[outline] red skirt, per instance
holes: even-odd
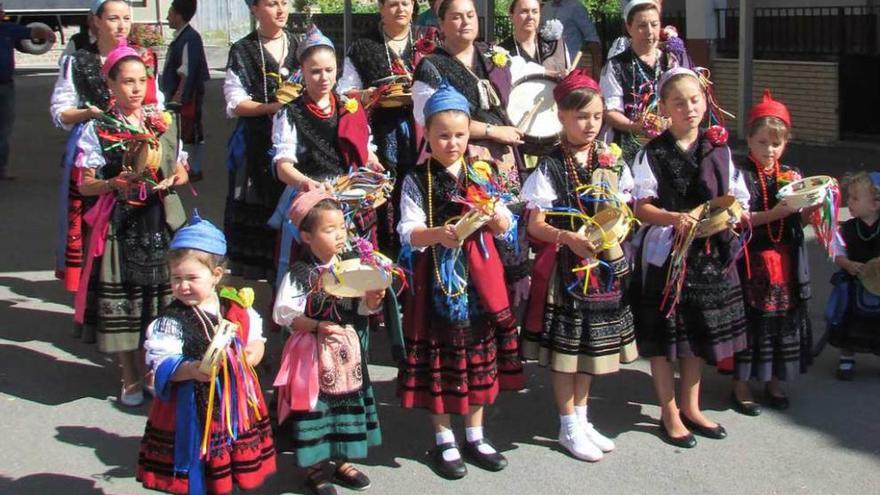
[[[266,478],[276,472],[276,458],[268,412],[264,401],[260,395],[259,408],[262,419],[230,443],[228,433],[221,429],[218,421],[212,422],[209,458],[204,461],[205,485],[209,494],[227,494],[232,492],[235,485],[244,490],[254,489],[262,485]],[[186,474],[174,473],[174,445],[176,417],[176,400],[166,401],[155,399],[152,404],[140,449],[136,477],[147,488],[177,494],[188,494],[188,478]]]
[[[398,378],[398,393],[404,408],[424,408],[435,414],[468,414],[470,406],[492,405],[501,389],[518,390],[524,386],[516,324],[509,307],[496,314],[484,314],[467,322],[452,324],[437,314],[433,306],[433,262],[427,252],[417,256],[413,272],[415,285],[406,292],[403,320],[405,344],[405,359],[400,366]],[[508,298],[502,268],[499,260],[496,269],[480,271],[478,276],[486,280],[498,280],[495,289],[487,291],[495,297]],[[497,251],[489,255],[497,260]]]

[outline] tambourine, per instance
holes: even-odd
[[[162,147],[161,142],[157,140],[151,141],[133,141],[129,143],[123,157],[123,163],[128,169],[137,174],[141,175],[148,171],[156,171],[160,168],[160,164],[162,153]]]
[[[303,86],[301,84],[290,82],[284,82],[275,93],[275,98],[279,103],[286,104],[294,100],[300,96],[303,90]]]
[[[411,106],[413,103],[411,90],[409,91],[408,86],[401,83],[396,83],[388,86],[386,90],[384,90],[377,103],[378,106],[384,108],[397,108],[405,106]]]
[[[778,196],[780,199],[784,199],[789,206],[795,209],[799,209],[806,208],[820,204],[824,201],[828,191],[835,183],[835,179],[829,176],[821,175],[823,176],[813,176],[794,181],[779,189]]]
[[[383,174],[366,169],[361,169],[349,175],[339,177],[333,186],[334,193],[337,199],[342,202],[357,204],[365,203],[374,208],[378,208],[386,202],[393,189],[393,181]]]
[[[491,219],[491,216],[485,214],[477,209],[471,209],[454,224],[454,228],[458,239],[462,241],[481,228]]]
[[[211,375],[213,370],[225,359],[227,351],[235,336],[238,324],[220,318],[220,321],[216,327],[215,333],[209,346],[205,353],[199,366],[199,370],[207,375]]]
[[[727,230],[738,223],[743,213],[743,209],[739,202],[732,195],[726,195],[715,198],[690,211],[690,215],[698,221],[696,228],[695,238],[705,238],[723,231]]]
[[[867,290],[873,294],[880,296],[880,257],[874,258],[865,263],[859,276],[860,281],[865,288]]]
[[[591,217],[591,221],[587,223],[578,232],[583,235],[595,246],[597,250],[602,252],[604,257],[609,260],[615,260],[621,258],[624,254],[620,243],[625,239],[629,232],[629,226],[626,213],[618,208],[608,207]]]
[[[321,274],[322,289],[329,294],[341,298],[354,298],[363,297],[367,292],[386,289],[392,284],[392,273],[378,265],[366,264],[359,258],[355,258],[335,262]]]

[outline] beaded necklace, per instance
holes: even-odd
[[[573,193],[578,209],[583,213],[587,213],[578,192],[584,184],[580,180],[577,169],[576,160],[576,152],[579,150],[572,150],[564,140],[561,144],[563,157],[565,161],[567,182],[574,185]],[[595,141],[586,146],[587,155],[584,166],[588,177],[592,177],[592,165],[595,148]],[[571,230],[576,231],[574,224],[574,219],[570,217]]]
[[[263,77],[263,81],[262,79],[265,103],[269,103],[269,98],[267,86],[267,77],[265,53],[267,49],[260,39],[257,40],[260,48],[261,65]],[[278,61],[279,69],[279,73],[282,77],[286,78],[289,73],[288,69],[284,65],[287,55],[289,40],[285,39],[283,44],[280,58]],[[258,32],[258,38],[261,38],[271,40],[277,39],[286,34],[282,29],[282,35],[275,38],[265,38]]]
[[[390,38],[386,33],[383,27],[380,27],[383,38],[383,45],[385,49],[386,56],[390,73],[393,75],[393,67],[390,44],[391,41],[400,41],[406,38],[405,36],[398,39]],[[397,54],[403,63],[401,65],[406,72],[409,73],[404,60],[404,52],[407,50],[405,46],[401,53]],[[408,46],[413,47],[414,45],[412,37],[412,30],[411,28],[407,30],[408,39]]]
[[[861,229],[860,225],[866,222],[862,222],[860,219],[856,221],[856,228],[858,237],[863,241],[870,241],[874,239],[880,232],[880,221],[877,221],[874,230],[871,234],[867,236],[863,235]]]
[[[432,245],[431,250],[434,267],[434,274],[440,288],[443,293],[446,297],[453,298],[459,297],[465,295],[467,291],[467,284],[458,291],[454,293],[449,293],[446,288],[443,282],[440,274],[437,254],[436,245]],[[427,184],[428,206],[428,229],[434,228],[433,215],[433,184],[431,166],[432,159],[429,159],[427,165]],[[462,172],[465,184],[467,180],[466,160],[463,160],[462,167]],[[469,275],[467,265],[465,262],[464,267],[464,278],[467,279]]]
[[[336,98],[333,92],[329,93],[330,106],[325,110],[320,108],[312,98],[306,94],[304,100],[306,109],[314,116],[320,119],[325,120],[333,116],[335,112],[337,104],[336,103]]]
[[[758,181],[761,191],[764,211],[769,211],[769,199],[767,189],[766,179],[771,179],[775,185],[778,179],[780,167],[778,159],[773,166],[772,172],[768,174],[764,171],[764,167],[760,164],[749,154],[749,158],[755,166],[758,176]],[[775,245],[781,241],[784,231],[784,218],[779,220],[765,224],[771,242]],[[774,236],[772,225],[775,223],[777,226],[777,232]]]

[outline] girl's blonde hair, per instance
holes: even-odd
[[[845,176],[843,180],[843,185],[844,191],[848,194],[855,186],[865,186],[869,192],[873,194],[875,200],[880,202],[880,190],[874,182],[871,176],[868,172],[861,171],[856,173]]]
[[[187,248],[170,249],[165,257],[169,267],[191,259],[196,261],[202,264],[212,271],[218,268],[225,269],[227,260],[225,256],[218,255],[209,253],[199,250]]]

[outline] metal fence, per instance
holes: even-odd
[[[754,15],[754,57],[763,59],[776,58],[822,59],[838,57],[842,55],[880,55],[880,41],[877,36],[880,25],[880,6],[840,6],[829,7],[756,8]],[[716,9],[717,37],[717,48],[719,55],[726,57],[738,57],[740,9]]]

